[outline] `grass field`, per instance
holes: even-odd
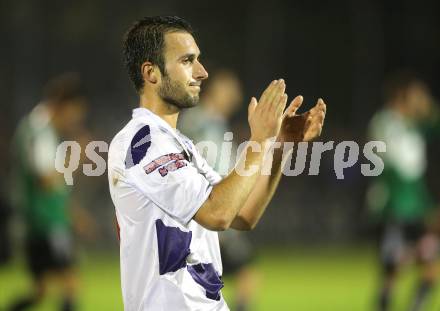
[[[321,249],[317,250],[303,249],[282,250],[278,249],[262,251],[255,265],[261,275],[260,290],[253,310],[338,311],[367,311],[374,310],[372,300],[376,289],[377,269],[374,253],[369,247],[361,249]],[[117,255],[94,254],[81,256],[79,269],[81,277],[81,283],[80,310],[90,311],[105,310],[123,310],[120,291],[118,260]],[[8,266],[0,268],[0,311],[4,307],[7,301],[21,293],[25,292],[29,285],[29,279],[25,272],[23,263],[18,261]],[[413,287],[416,280],[416,269],[412,268],[402,272],[393,307],[393,311],[404,311],[407,304],[411,297]],[[49,297],[34,311],[56,310],[56,288],[51,288]],[[234,284],[232,279],[226,278],[223,293],[233,311],[233,300]],[[440,311],[440,291],[436,288],[427,306],[426,311]]]

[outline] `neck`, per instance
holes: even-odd
[[[140,107],[146,108],[153,112],[153,113],[157,115],[170,125],[172,128],[176,128],[177,120],[180,110],[176,107],[166,102],[155,93],[145,90],[140,96]]]

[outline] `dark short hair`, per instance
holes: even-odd
[[[72,73],[65,73],[55,77],[48,81],[44,88],[43,93],[44,99],[49,101],[53,104],[58,105],[62,105],[66,102],[72,100],[80,98],[85,97],[85,91],[80,77],[78,73]]]
[[[137,91],[140,92],[145,84],[141,72],[141,66],[144,62],[149,61],[158,66],[162,74],[165,74],[164,45],[164,37],[165,33],[183,31],[193,34],[192,28],[188,22],[181,18],[176,16],[157,16],[153,17],[146,17],[135,22],[125,34],[123,42],[123,61],[130,77]]]

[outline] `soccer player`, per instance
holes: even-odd
[[[26,116],[21,121],[16,132],[13,143],[15,166],[14,174],[16,181],[13,190],[15,194],[15,203],[23,216],[26,230],[26,240],[25,244],[27,261],[33,280],[32,292],[27,296],[18,300],[11,305],[9,310],[15,311],[28,309],[36,305],[44,298],[47,291],[47,282],[54,277],[59,280],[63,298],[59,310],[66,311],[74,310],[77,287],[77,278],[73,268],[73,257],[72,222],[69,205],[70,192],[64,181],[63,177],[55,169],[55,159],[56,149],[62,139],[74,140],[81,129],[85,113],[85,98],[83,94],[81,82],[76,74],[65,74],[50,81],[45,89],[44,99]]]
[[[282,151],[275,152],[271,175],[260,175],[264,162],[264,148],[274,136],[281,142],[290,141],[310,140],[320,135],[325,115],[325,104],[320,99],[316,106],[303,115],[295,116],[295,112],[302,102],[302,97],[296,97],[284,113],[287,99],[284,80],[272,81],[259,99],[253,98],[249,104],[248,119],[251,131],[251,140],[260,144],[261,149],[243,156],[237,165],[256,168],[258,172],[244,177],[235,170],[222,179],[199,154],[190,140],[175,129],[180,110],[198,105],[201,84],[209,76],[199,59],[200,52],[188,23],[181,18],[169,16],[145,18],[136,22],[129,30],[124,39],[123,50],[126,67],[139,95],[139,108],[134,109],[132,118],[111,142],[108,158],[108,172],[110,192],[116,209],[120,238],[121,279],[125,310],[229,310],[220,292],[223,285],[221,279],[222,269],[217,232],[230,228],[249,230],[255,227],[272,197],[281,177],[281,161]]]
[[[384,172],[372,184],[368,193],[369,205],[381,227],[382,234],[380,246],[383,278],[379,295],[379,311],[390,310],[392,293],[399,270],[403,264],[416,260],[421,267],[420,283],[411,306],[408,310],[415,311],[421,310],[428,294],[435,283],[437,276],[435,262],[438,250],[438,239],[435,234],[438,217],[434,212],[438,213],[433,207],[435,206],[427,187],[425,180],[427,164],[426,146],[428,133],[434,133],[440,129],[440,122],[428,88],[424,83],[410,74],[402,72],[392,77],[386,85],[386,107],[377,113],[372,120],[370,126],[370,135],[372,139],[384,141],[387,145],[387,151],[383,156],[385,167]]]

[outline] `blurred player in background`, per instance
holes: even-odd
[[[231,132],[230,119],[241,107],[243,99],[243,94],[240,80],[234,72],[226,69],[221,69],[210,76],[201,98],[200,105],[183,113],[179,120],[178,126],[185,135],[194,140],[195,143],[206,141],[213,142],[217,148],[216,158],[207,158],[208,164],[223,176],[228,174],[235,164],[237,146],[235,142],[232,143],[231,156],[222,157],[220,153],[226,132]],[[255,295],[258,277],[255,268],[251,266],[254,250],[245,233],[231,229],[219,233],[219,237],[224,275],[234,275],[236,284],[235,299],[235,310],[240,311],[248,310]]]
[[[385,88],[386,104],[384,108],[375,115],[370,124],[370,139],[385,141],[387,150],[383,157],[385,167],[383,172],[374,182],[368,191],[367,198],[371,211],[381,227],[381,241],[380,246],[383,277],[379,300],[379,311],[390,310],[392,291],[394,287],[398,271],[402,264],[415,260],[421,267],[420,283],[409,310],[418,311],[422,309],[425,299],[432,288],[437,278],[437,273],[435,265],[438,249],[438,240],[435,234],[438,220],[433,200],[429,194],[425,180],[425,174],[427,166],[427,138],[438,129],[439,117],[437,107],[433,106],[433,101],[427,86],[421,81],[407,73],[401,73],[389,80]]]
[[[77,291],[77,278],[74,269],[74,253],[72,231],[73,220],[70,214],[70,190],[67,186],[62,175],[55,170],[55,157],[57,146],[64,140],[78,140],[83,131],[83,120],[85,115],[86,101],[79,77],[75,74],[65,74],[50,81],[45,88],[43,100],[26,116],[20,122],[13,141],[14,165],[14,201],[21,214],[25,224],[26,233],[25,244],[25,253],[28,267],[33,278],[32,292],[27,296],[17,300],[11,305],[9,310],[15,311],[27,309],[37,304],[46,296],[48,280],[53,278],[59,282],[62,293],[62,300],[59,310],[65,311],[74,310]]]

